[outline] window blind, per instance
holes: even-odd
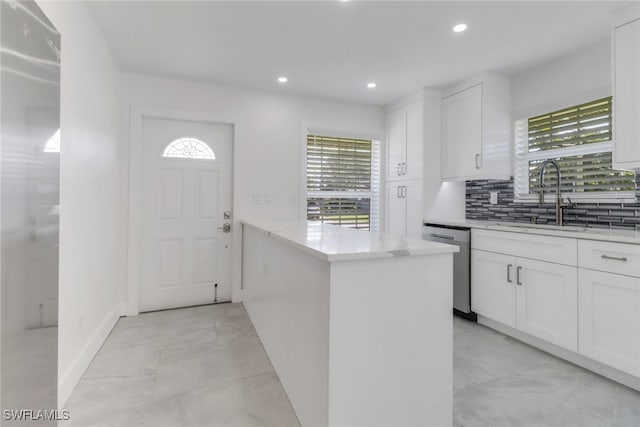
[[[516,122],[515,133],[515,185],[516,197],[527,199],[527,194],[536,193],[540,185],[539,180],[540,166],[546,159],[555,159],[560,165],[562,177],[562,185],[561,192],[574,197],[581,195],[585,197],[620,198],[635,198],[635,174],[629,171],[613,170],[612,165],[612,97],[607,97]],[[545,176],[545,186],[555,187],[555,172],[552,167]]]
[[[602,99],[531,118],[528,120],[529,152],[577,146],[607,141],[611,140],[612,112],[612,97]]]
[[[350,192],[361,191],[371,191],[371,162],[372,158],[371,141],[354,139],[328,137],[309,135],[307,141],[307,191],[346,191]]]
[[[370,229],[378,216],[372,213],[372,207],[377,206],[376,190],[379,186],[376,170],[379,154],[375,148],[375,144],[370,140],[314,135],[307,135],[307,219],[354,228]]]

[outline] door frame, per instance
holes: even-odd
[[[139,106],[131,106],[129,117],[129,156],[128,175],[128,196],[126,200],[128,204],[127,219],[127,248],[125,268],[125,284],[122,289],[122,313],[127,316],[134,316],[139,314],[142,249],[142,206],[144,146],[143,141],[143,121],[148,118],[199,122],[204,123],[228,125],[232,127],[231,149],[232,157],[230,165],[231,169],[231,209],[235,214],[235,185],[236,133],[237,121],[227,117],[213,117],[211,113],[156,107]],[[232,248],[231,283],[233,299],[235,302],[236,260],[235,253],[237,236],[234,235],[231,242]]]

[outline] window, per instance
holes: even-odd
[[[515,127],[515,197],[521,200],[537,200],[537,193],[540,185],[539,178],[541,164],[548,159],[554,159],[559,163],[561,171],[561,192],[574,200],[583,199],[635,199],[635,177],[633,172],[612,169],[612,98],[608,97],[523,120],[517,121]],[[545,187],[556,188],[555,171],[553,167],[545,177]]]
[[[378,200],[380,177],[380,150],[378,141],[314,135],[307,135],[307,219],[314,221],[367,230],[378,230]]]
[[[204,142],[195,138],[188,137],[184,137],[175,140],[166,147],[163,153],[163,157],[168,158],[198,159],[211,160],[215,160],[215,155],[211,148]]]

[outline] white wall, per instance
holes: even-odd
[[[62,35],[61,78],[61,183],[59,325],[59,406],[63,405],[119,316],[118,259],[121,226],[118,215],[119,195],[119,140],[120,132],[119,71],[99,30],[83,4],[79,2],[51,2],[43,1],[38,3]]]
[[[526,118],[611,95],[611,40],[607,39],[573,53],[530,68],[514,76],[512,83],[512,103],[513,119]]]
[[[301,166],[306,142],[304,138],[303,124],[316,128],[355,131],[368,131],[370,135],[384,136],[384,121],[382,108],[244,89],[129,74],[122,74],[122,98],[123,139],[130,144],[130,112],[132,108],[149,107],[195,113],[199,116],[205,114],[211,120],[234,124],[234,230],[239,230],[239,219],[254,217],[264,219],[287,219],[298,218],[300,211],[299,203],[306,203],[299,199],[302,181]],[[240,232],[234,234],[233,259],[233,300],[241,300],[240,281]],[[271,194],[272,203],[265,205],[253,205],[253,193]],[[123,165],[122,175],[128,177],[128,165]],[[122,210],[122,217],[127,217],[128,208]],[[128,197],[122,199],[128,205]],[[129,313],[136,312],[129,307]]]

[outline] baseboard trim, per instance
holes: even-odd
[[[121,308],[118,303],[111,311],[109,311],[99,326],[95,331],[82,349],[80,350],[68,369],[64,373],[59,376],[58,385],[58,404],[59,410],[63,408],[77,384],[106,339],[120,317]]]
[[[501,323],[480,315],[478,315],[478,323],[505,334],[541,350],[610,379],[640,392],[640,378],[614,368],[579,354],[550,343]]]

